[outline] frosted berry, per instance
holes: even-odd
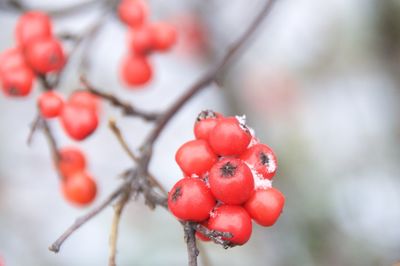
[[[265,178],[272,179],[276,172],[277,168],[277,160],[275,154],[271,148],[264,144],[257,144],[252,146],[243,153],[240,158],[248,164],[258,173]]]

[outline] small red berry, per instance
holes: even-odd
[[[209,135],[212,130],[216,125],[219,118],[223,116],[210,110],[205,110],[200,113],[197,118],[194,127],[194,134],[197,140],[198,139],[208,140],[209,136]]]
[[[70,137],[76,140],[82,140],[86,138],[94,132],[98,125],[98,117],[96,113],[93,109],[78,105],[71,104],[70,103],[65,104],[60,117],[61,118],[61,122],[65,130]]]
[[[250,198],[245,204],[244,206],[247,211],[252,218],[259,224],[263,226],[272,226],[276,222],[280,215],[282,211],[284,205],[285,199],[283,195],[280,191],[276,189],[271,187],[266,189],[257,189]]]
[[[35,78],[34,74],[30,68],[21,66],[13,69],[9,69],[2,74],[1,83],[3,91],[5,95],[10,96],[20,97],[27,96],[31,92]]]
[[[207,172],[213,165],[217,161],[217,157],[212,150],[206,141],[202,140],[193,140],[187,142],[180,147],[177,151],[175,157],[176,162],[185,174],[189,176],[195,175],[200,176]]]
[[[41,12],[34,11],[30,12],[25,12],[19,19],[16,26],[16,37],[18,44],[22,46],[22,47],[31,45],[33,40],[40,38],[49,38],[52,34],[52,27],[50,19],[47,15]]]
[[[61,43],[57,39],[51,38],[41,38],[37,39],[27,46],[25,52],[26,59],[28,63],[33,69],[35,71],[39,73],[44,74],[51,72],[57,72],[61,70],[66,63],[66,59]]]
[[[241,204],[248,200],[252,193],[254,189],[254,181],[251,170],[249,168],[244,162],[238,159],[230,158],[224,158],[214,165],[211,169],[209,175],[209,180],[210,188],[213,194],[217,199],[222,201],[227,204]]]
[[[7,50],[0,54],[0,78],[3,74],[3,73],[11,69],[11,70],[17,68],[23,67],[27,67],[23,54],[21,50],[17,48],[12,48]]]
[[[123,60],[121,70],[121,77],[124,82],[129,86],[137,86],[144,85],[149,82],[152,77],[152,69],[146,57],[135,55],[129,55]]]
[[[241,245],[245,244],[250,238],[252,231],[252,226],[251,219],[249,215],[243,207],[234,205],[221,205],[214,210],[210,216],[208,223],[209,229],[215,230],[223,232],[230,232],[234,237],[222,239],[227,240],[234,244]]]
[[[249,131],[245,126],[240,124],[238,120],[234,117],[228,117],[219,119],[217,124],[209,134],[209,141],[210,145],[216,154],[226,156],[239,155],[245,151],[249,144],[251,140],[251,135]]]
[[[154,37],[150,27],[148,25],[144,25],[137,29],[133,30],[130,34],[130,48],[133,53],[137,55],[146,55],[153,51]]]
[[[70,202],[79,206],[83,206],[88,204],[92,202],[95,198],[97,191],[97,187],[95,182],[91,176],[84,172],[76,172],[68,178],[62,181],[62,190],[65,197]]]
[[[260,174],[265,178],[272,179],[276,172],[277,168],[277,160],[275,154],[271,148],[264,144],[257,144],[252,146],[243,153],[240,157],[245,162],[252,167],[253,167],[256,172]]]
[[[41,94],[38,99],[38,104],[41,114],[44,118],[53,118],[59,116],[62,110],[64,104],[64,100],[62,96],[58,93],[54,91],[48,91]]]
[[[146,20],[148,16],[148,7],[146,2],[142,0],[122,0],[119,5],[118,8],[118,14],[120,19],[127,25],[134,28],[141,26]]]
[[[82,172],[86,167],[86,161],[85,156],[81,150],[77,148],[71,147],[66,147],[59,150],[59,159],[58,166],[60,171],[63,176],[64,177],[68,177],[77,172]]]
[[[171,25],[167,23],[163,22],[159,22],[150,25],[151,29],[153,33],[154,42],[153,45],[154,49],[158,50],[159,51],[166,51],[170,49],[176,43],[177,39],[177,32],[175,28]]]
[[[191,178],[184,178],[177,182],[169,193],[168,198],[168,207],[171,212],[179,219],[189,221],[194,221],[199,222],[208,219],[210,211],[214,208],[216,202],[209,189],[204,182],[199,179]]]
[[[74,105],[78,105],[84,107],[94,110],[98,115],[100,111],[100,102],[99,98],[95,95],[87,91],[76,91],[71,94],[71,95],[68,100],[68,102]]]

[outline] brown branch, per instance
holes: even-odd
[[[61,172],[60,173],[59,164],[60,156],[58,147],[56,141],[49,124],[48,123],[45,119],[41,118],[41,122],[43,131],[49,144],[49,145],[54,166],[56,169],[58,176],[62,181],[63,177],[63,176]]]
[[[114,214],[110,235],[110,247],[109,262],[109,266],[116,266],[116,253],[117,249],[118,229],[119,223],[122,212],[127,203],[130,198],[130,187],[125,187],[124,193],[122,195],[120,199],[114,207]]]
[[[34,119],[32,123],[31,124],[30,129],[27,140],[27,144],[29,147],[32,143],[35,132],[40,128],[42,119],[40,115],[38,114],[36,114]]]
[[[124,115],[130,116],[134,116],[139,117],[147,121],[155,121],[159,118],[159,114],[158,113],[154,113],[142,111],[136,108],[129,103],[125,102],[114,95],[110,93],[106,93],[101,91],[90,84],[87,79],[83,76],[81,76],[81,81],[85,88],[87,90],[97,96],[111,103],[112,105],[121,109]]]
[[[49,248],[49,250],[55,252],[55,253],[59,252],[60,248],[66,239],[73,233],[83,225],[90,220],[108,206],[118,197],[119,197],[126,188],[128,184],[131,184],[131,180],[136,176],[136,172],[132,172],[131,178],[128,179],[123,183],[116,189],[101,203],[86,214],[78,218]]]
[[[191,222],[185,222],[183,228],[184,226],[184,235],[187,246],[188,258],[188,265],[191,266],[197,266],[197,256],[199,255],[199,251],[196,244],[195,231],[193,227],[193,223]]]
[[[215,230],[211,230],[200,224],[196,223],[192,225],[194,229],[195,230],[212,240],[213,242],[222,246],[226,249],[230,247],[233,247],[233,244],[228,240],[224,240],[227,239],[234,237],[231,233],[227,232],[222,232]]]

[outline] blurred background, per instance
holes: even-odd
[[[372,0],[278,0],[276,6],[242,53],[225,72],[216,85],[210,86],[187,104],[173,119],[157,143],[150,169],[169,190],[182,175],[174,160],[175,151],[184,142],[193,138],[192,127],[197,114],[204,109],[213,109],[227,115],[246,114],[249,125],[254,128],[260,139],[276,151],[280,167],[273,184],[286,195],[286,204],[283,214],[275,226],[267,229],[254,225],[252,238],[246,245],[227,250],[213,244],[204,244],[200,262],[204,265],[354,265],[393,265],[400,260],[400,48],[400,2],[395,0],[376,1]],[[30,124],[36,113],[36,99],[40,92],[39,85],[27,99],[0,98],[0,259],[7,265],[107,265],[108,241],[113,211],[108,208],[76,232],[63,246],[59,254],[50,253],[47,248],[76,218],[89,210],[71,206],[63,199],[46,140],[39,130],[29,148],[26,143]],[[79,49],[72,59],[58,89],[66,95],[79,87],[77,64],[82,53],[87,53],[90,60],[89,80],[104,91],[111,92],[146,110],[165,110],[218,58],[226,51],[226,47],[238,37],[259,10],[264,1],[204,1],[150,0],[151,19],[169,21],[177,25],[180,40],[173,52],[151,57],[156,76],[148,87],[138,90],[129,89],[120,83],[118,71],[122,57],[127,51],[127,30],[115,15],[104,17],[105,25],[89,49]],[[139,200],[128,205],[123,214],[120,230],[117,259],[120,265],[187,265],[187,255],[181,225],[161,208],[151,211]],[[88,157],[90,171],[99,184],[99,193],[95,204],[105,198],[120,182],[117,175],[130,166],[130,161],[107,126],[107,119],[114,116],[132,148],[138,146],[152,126],[138,119],[125,118],[116,110],[104,103],[100,128],[87,140],[77,143],[66,137],[57,120],[50,122],[60,146],[76,145],[82,148]],[[66,16],[54,16],[55,32],[82,32],[101,15],[100,3],[93,3]],[[14,45],[14,29],[19,13],[4,0],[0,2],[0,52]],[[81,3],[77,0],[33,0],[21,2],[32,9],[55,10]]]

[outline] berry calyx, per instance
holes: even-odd
[[[119,17],[126,25],[131,27],[134,28],[141,26],[146,20],[148,16],[148,8],[146,2],[142,0],[122,0],[119,5],[118,8],[118,13]]]
[[[86,138],[94,132],[98,125],[98,117],[96,113],[93,109],[78,105],[68,103],[65,104],[60,117],[61,118],[61,122],[65,130],[70,137],[76,140],[82,140]]]
[[[179,166],[186,175],[191,176],[193,175],[200,176],[207,172],[213,165],[217,161],[217,157],[208,144],[205,140],[193,140],[187,142],[180,147],[176,153],[175,158],[176,161]]]
[[[53,118],[59,116],[62,110],[64,104],[64,100],[62,96],[58,93],[54,91],[48,91],[41,94],[38,99],[38,104],[41,115],[45,118]]]
[[[284,196],[280,191],[276,189],[271,187],[266,189],[257,189],[250,198],[245,204],[244,206],[247,211],[253,220],[259,224],[263,226],[272,226],[277,220],[282,212],[285,200]]]
[[[152,70],[151,66],[146,57],[135,55],[128,55],[123,61],[121,69],[121,77],[124,82],[129,86],[139,86],[144,85],[149,82],[152,77]]]
[[[268,179],[272,179],[275,174],[277,170],[277,160],[275,154],[271,148],[264,144],[255,144],[245,151],[245,152],[239,157],[254,169],[258,173],[263,177]]]
[[[4,72],[1,78],[1,86],[3,91],[5,95],[9,96],[18,97],[22,97],[26,96],[31,92],[35,78],[34,74],[30,68],[26,67],[21,67],[23,66],[12,69],[10,69]]]
[[[68,178],[63,181],[62,186],[62,190],[65,198],[70,202],[76,205],[80,206],[84,206],[92,202],[95,198],[97,191],[97,187],[95,182],[91,176],[86,173],[82,171],[83,172],[77,172],[72,175]]]
[[[65,147],[59,150],[59,158],[58,167],[63,177],[67,178],[77,172],[82,172],[86,167],[86,160],[85,156],[81,150],[77,148],[71,147]]]
[[[52,72],[57,72],[61,70],[66,62],[66,60],[63,49],[61,43],[57,39],[51,38],[41,38],[37,39],[28,46],[25,51],[26,60],[33,70],[39,73],[44,74]]]
[[[252,226],[251,219],[249,215],[243,207],[235,205],[222,205],[214,209],[212,213],[208,222],[208,228],[214,230],[224,232],[228,232],[232,234],[232,238],[222,238],[231,242],[232,244],[241,245],[245,244],[250,238],[252,231]]]
[[[52,25],[49,17],[44,13],[36,11],[27,12],[22,15],[18,20],[16,27],[16,32],[15,30],[16,35],[17,43],[23,47],[26,47],[32,44],[35,39],[44,38],[49,38],[52,34]]]
[[[230,156],[239,155],[245,151],[248,146],[250,142],[252,137],[249,131],[245,125],[241,125],[238,120],[234,117],[228,117],[219,119],[217,124],[209,134],[209,141],[210,145],[216,154],[224,156]]]
[[[252,173],[248,166],[242,161],[238,159],[230,158],[224,158],[214,165],[211,169],[209,175],[209,182],[212,193],[217,199],[227,204],[241,204],[247,201],[251,195],[254,189],[254,181]]]
[[[220,114],[216,113],[211,110],[203,110],[197,117],[194,127],[194,134],[196,138],[197,139],[201,139],[208,140],[210,132],[212,131],[217,124],[219,118],[222,117]]]
[[[216,202],[209,189],[204,182],[199,179],[191,178],[184,178],[176,183],[168,195],[168,207],[171,212],[179,219],[187,221],[192,221],[199,222],[208,219],[210,211],[214,208]]]

